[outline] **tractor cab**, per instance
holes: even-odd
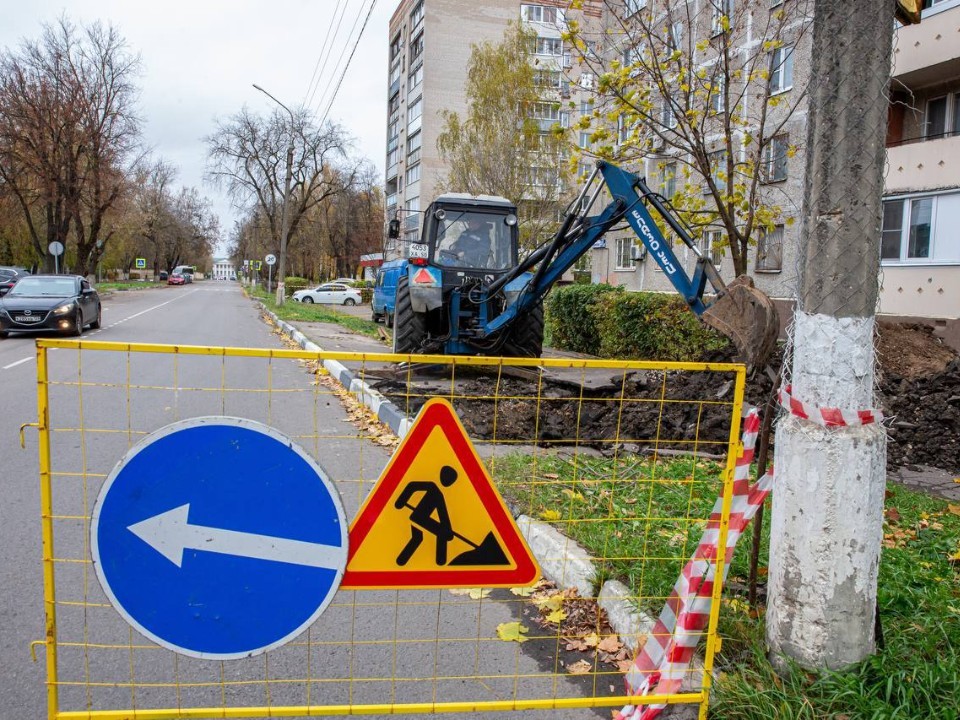
[[[500,275],[517,264],[518,232],[516,207],[505,198],[490,196],[474,196],[458,194],[446,194],[437,198],[431,205],[424,219],[423,240],[428,249],[429,263],[457,277]]]

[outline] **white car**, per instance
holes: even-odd
[[[361,296],[360,291],[341,283],[332,282],[323,284],[311,290],[301,290],[294,293],[291,298],[298,302],[310,304],[316,303],[325,304],[339,304],[351,306],[361,303]]]

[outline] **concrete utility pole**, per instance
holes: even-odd
[[[874,324],[878,293],[880,229],[894,4],[891,0],[815,0],[810,78],[805,197],[801,229],[802,264],[798,305],[795,317],[792,383],[795,398],[815,406],[860,409],[874,408]],[[773,498],[766,634],[773,662],[785,655],[810,668],[839,668],[856,662],[873,652],[877,576],[882,535],[886,445],[885,430],[876,424],[856,427],[825,428],[789,415],[778,424],[775,455],[776,485]]]
[[[283,108],[290,115],[290,138],[287,150],[286,161],[286,171],[284,192],[282,198],[281,238],[278,268],[278,278],[275,301],[277,305],[283,305],[285,301],[285,266],[289,229],[289,221],[288,208],[292,175],[292,169],[294,150],[294,134],[295,120],[293,112],[284,104],[263,88],[254,83],[253,87],[267,96]]]

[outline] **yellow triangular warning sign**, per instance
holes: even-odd
[[[534,584],[539,578],[540,570],[449,401],[433,398],[426,403],[361,508],[350,529],[348,562],[341,588],[392,588],[520,587]]]

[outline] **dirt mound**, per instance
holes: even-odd
[[[934,337],[930,327],[916,324],[900,324],[881,322],[879,326],[877,345],[877,356],[879,364],[884,373],[893,376],[910,379],[943,374],[950,362],[958,356],[953,350]]]
[[[504,442],[536,442],[545,446],[576,444],[610,452],[621,446],[634,453],[657,448],[688,452],[694,447],[705,454],[723,453],[730,426],[724,404],[733,398],[732,380],[713,373],[687,372],[682,373],[636,372],[625,378],[612,376],[609,383],[581,389],[579,383],[546,381],[539,389],[534,381],[517,378],[500,378],[480,373],[466,380],[462,369],[455,408],[471,438]],[[960,474],[960,358],[922,326],[883,323],[878,332],[878,355],[879,365],[877,403],[888,419],[888,465],[891,469],[922,464]],[[404,383],[383,380],[377,388],[414,414],[429,394],[413,393]],[[773,392],[774,380],[761,371],[747,381],[746,401],[763,408]],[[733,351],[719,351],[707,359],[711,362],[734,362]],[[780,368],[782,348],[771,360],[771,367]],[[630,403],[618,403],[619,397],[630,397]]]

